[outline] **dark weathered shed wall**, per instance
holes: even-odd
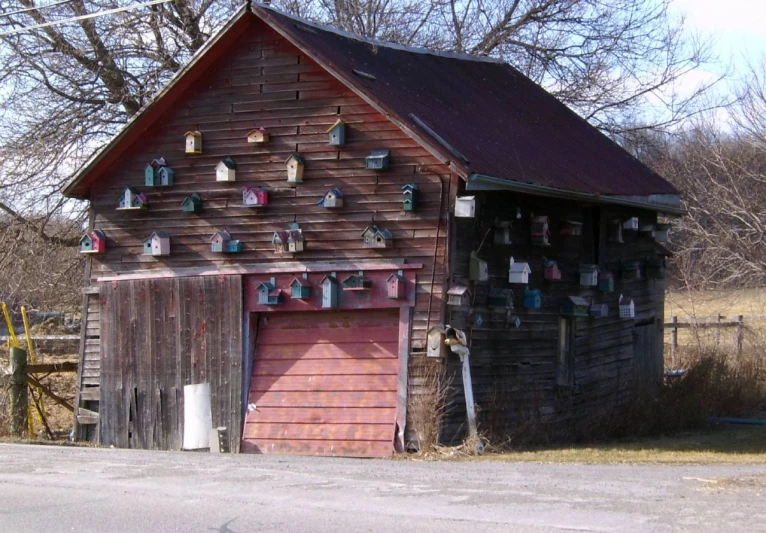
[[[214,427],[225,426],[229,429],[233,451],[238,450],[241,433],[242,341],[242,284],[240,275],[162,280],[142,280],[102,283],[100,296],[102,377],[101,383],[100,430],[102,444],[133,448],[177,450],[181,448],[183,435],[183,403],[184,385],[208,382],[211,386],[211,404]]]
[[[656,213],[608,207],[599,207],[503,192],[478,193],[479,214],[476,219],[455,219],[456,246],[452,277],[454,282],[470,286],[474,293],[474,313],[470,318],[466,308],[451,309],[449,319],[459,327],[465,325],[471,340],[471,366],[474,391],[483,430],[492,433],[510,433],[522,428],[521,423],[555,419],[561,432],[582,427],[593,414],[616,405],[642,377],[655,385],[662,376],[661,330],[663,318],[664,282],[660,280],[627,281],[620,277],[620,263],[629,260],[643,261],[655,257],[655,240],[645,234],[625,231],[623,244],[609,243],[607,237],[607,220],[638,215],[642,223],[656,222]],[[574,377],[574,387],[563,388],[556,385],[560,306],[566,296],[583,296],[595,303],[608,303],[608,318],[576,318]],[[466,428],[460,365],[457,356],[450,356],[447,365],[453,383],[452,408],[443,436],[446,442],[461,438]],[[509,259],[512,255],[518,261],[528,261],[532,269],[528,286],[543,291],[542,309],[523,309],[523,286],[508,284]],[[594,263],[615,275],[615,292],[607,294],[599,292],[596,288],[579,287],[579,263]],[[505,310],[494,311],[485,305],[489,285],[513,289],[515,304],[512,314],[520,316],[521,326],[517,329],[507,323]],[[537,247],[530,244],[530,214],[551,217],[551,247]],[[470,252],[477,249],[483,243],[479,256],[489,263],[490,283],[474,285],[468,281],[468,261]],[[512,222],[512,245],[494,244],[491,228],[496,220]],[[619,319],[617,302],[620,293],[633,298],[636,304],[636,319]],[[566,219],[584,221],[582,237],[559,235],[559,224]],[[546,281],[543,277],[543,257],[557,261],[562,273],[562,281]],[[522,219],[516,219],[516,208],[522,209]],[[483,324],[475,324],[480,314]]]

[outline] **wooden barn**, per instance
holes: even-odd
[[[480,424],[511,431],[518,421],[511,408],[531,407],[573,423],[611,404],[640,380],[657,381],[662,371],[663,278],[646,276],[646,265],[662,265],[652,234],[632,228],[655,226],[659,215],[680,215],[678,191],[512,67],[493,59],[428,51],[375,42],[289,16],[264,5],[244,7],[80,172],[64,191],[68,197],[90,200],[90,228],[106,236],[104,253],[88,254],[76,420],[78,437],[120,447],[179,450],[184,443],[184,386],[209,384],[212,427],[226,427],[233,452],[384,456],[417,443],[407,399],[427,392],[422,371],[432,364],[453,375],[453,407],[442,431],[445,443],[461,438],[466,426],[458,357],[443,349],[428,350],[438,325],[450,324],[464,330],[470,346],[474,396],[481,409]],[[162,158],[173,171],[173,181],[162,187],[145,187],[146,162]],[[236,235],[237,254],[212,250],[211,234]],[[264,191],[269,200],[254,210],[243,204],[243,187]],[[162,236],[164,254],[143,254],[147,235]],[[511,257],[527,267],[523,283],[511,282]],[[634,302],[634,317],[620,317],[620,299]],[[327,210],[327,191],[342,191],[342,200]],[[557,275],[543,276],[554,261]],[[196,198],[200,209],[185,204]]]

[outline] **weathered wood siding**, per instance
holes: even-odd
[[[466,327],[471,341],[471,363],[474,392],[484,430],[495,434],[512,433],[526,423],[530,429],[541,420],[556,421],[562,436],[588,419],[589,414],[614,406],[632,389],[639,374],[656,383],[662,373],[661,344],[648,340],[645,328],[661,331],[663,316],[664,281],[658,280],[627,281],[621,278],[620,263],[628,260],[643,261],[656,256],[654,239],[644,233],[624,231],[624,244],[607,242],[607,220],[639,216],[642,224],[656,222],[656,213],[604,206],[599,207],[503,192],[476,194],[480,207],[477,219],[455,219],[455,252],[452,275],[454,282],[469,286],[474,293],[474,308],[470,317],[467,308],[450,308],[450,321],[458,327]],[[574,387],[560,387],[556,384],[560,307],[566,296],[583,296],[595,303],[606,303],[609,307],[608,318],[575,318]],[[453,387],[450,416],[442,437],[447,443],[463,437],[466,427],[459,358],[451,355],[447,364]],[[523,304],[523,286],[508,283],[509,259],[512,255],[516,261],[528,261],[532,270],[528,287],[543,291],[542,309],[524,309]],[[615,275],[615,292],[606,294],[593,287],[580,287],[578,268],[579,263],[594,263]],[[520,317],[522,325],[517,329],[507,323],[505,310],[492,310],[485,305],[489,286],[513,289],[515,307],[511,313]],[[531,213],[550,216],[551,245],[546,247],[531,246],[530,217]],[[484,240],[479,256],[488,262],[490,283],[474,284],[468,281],[469,254],[478,248]],[[494,244],[492,228],[496,220],[512,222],[512,244]],[[636,302],[636,319],[618,318],[618,299],[621,292]],[[543,257],[557,261],[562,273],[562,281],[543,280]],[[560,224],[566,220],[584,221],[582,236],[559,235]],[[521,208],[522,218],[516,219],[516,208]],[[637,330],[643,342],[634,342]]]
[[[184,267],[217,266],[285,261],[285,257],[273,254],[272,232],[286,230],[289,223],[299,222],[305,236],[306,250],[295,257],[295,261],[330,261],[389,260],[400,258],[425,264],[418,276],[418,300],[414,318],[415,339],[421,340],[427,321],[427,311],[440,309],[447,228],[438,220],[447,216],[450,171],[388,120],[265,25],[254,21],[252,29],[189,90],[188,96],[166,113],[101,181],[91,197],[95,212],[94,227],[107,233],[108,253],[94,257],[92,274],[94,278],[115,273]],[[175,186],[162,188],[144,188],[143,170],[148,161],[163,156],[175,171]],[[142,255],[142,241],[157,229],[170,233],[171,256],[158,258]],[[392,231],[394,246],[387,249],[364,249],[360,234],[371,223]],[[133,185],[148,196],[149,208],[144,212],[115,211],[120,195],[125,187]],[[244,244],[242,253],[229,255],[211,253],[209,240],[214,232],[225,229]],[[307,159],[303,183],[291,186],[286,180],[285,159],[296,150]],[[270,205],[257,209],[240,207],[242,186],[267,187]],[[391,149],[391,169],[381,172],[365,170],[365,158],[372,149]],[[237,182],[230,183],[215,181],[215,165],[228,155],[237,163]],[[346,145],[339,147],[328,146],[326,130],[340,117],[347,123]],[[315,204],[330,187],[338,188],[345,194],[345,206],[340,209],[324,209]],[[413,182],[420,188],[419,208],[414,212],[403,211],[401,186]],[[203,133],[203,155],[185,155],[183,133],[192,128]],[[196,191],[204,198],[204,212],[196,215],[181,212],[183,198]],[[263,146],[246,143],[246,133],[259,125],[270,129],[271,142]]]
[[[228,426],[233,451],[238,451],[242,424],[241,392],[242,382],[242,285],[240,275],[215,277],[109,282],[101,284],[101,358],[102,362],[100,428],[102,444],[125,448],[164,449],[176,450],[181,448],[183,435],[183,403],[184,385],[208,382],[211,386],[212,426]]]
[[[373,108],[261,22],[253,21],[249,30],[191,86],[186,95],[161,116],[104,176],[91,192],[95,228],[107,234],[107,253],[93,257],[92,279],[119,274],[199,267],[224,269],[236,265],[264,265],[292,260],[275,254],[271,242],[273,231],[285,231],[290,223],[298,221],[305,237],[305,251],[294,256],[295,265],[311,262],[347,263],[365,261],[423,263],[417,274],[416,301],[412,322],[412,349],[420,354],[427,328],[441,321],[443,283],[446,269],[447,216],[452,178],[449,169]],[[175,173],[173,187],[144,188],[143,169],[149,161],[163,156]],[[142,256],[142,241],[158,229],[169,232],[171,253],[168,257]],[[360,233],[372,223],[393,233],[393,246],[385,249],[364,249]],[[210,236],[224,228],[243,243],[242,253],[226,255],[210,252]],[[148,196],[148,209],[141,212],[116,210],[120,194],[130,185]],[[297,150],[307,160],[302,184],[288,185],[284,159]],[[257,209],[240,207],[244,185],[268,188],[269,205]],[[365,158],[374,148],[391,150],[391,169],[380,172],[365,170]],[[237,162],[236,183],[215,182],[215,165],[227,155]],[[326,131],[339,117],[347,124],[345,146],[329,147]],[[339,188],[345,196],[343,209],[325,209],[315,205],[329,188]],[[202,155],[185,155],[183,133],[196,129],[203,133]],[[420,189],[417,211],[404,212],[401,186],[414,182]],[[182,213],[181,202],[195,191],[203,197],[204,209],[200,214]],[[271,141],[264,146],[246,143],[246,133],[261,125],[270,131]],[[125,317],[119,313],[102,317],[127,338],[145,333],[118,325]],[[168,298],[169,285],[159,284],[155,297]],[[103,357],[111,357],[112,344],[102,350]]]

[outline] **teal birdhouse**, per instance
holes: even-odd
[[[327,130],[328,138],[328,144],[331,146],[341,146],[345,144],[346,123],[339,119]]]
[[[190,213],[201,213],[203,209],[203,202],[201,196],[197,193],[193,193],[186,197],[182,203],[181,207],[183,212]]]
[[[403,195],[403,207],[404,211],[415,211],[418,205],[419,189],[416,184],[408,183],[410,184],[406,184],[402,187]]]
[[[525,308],[530,309],[537,309],[541,308],[542,304],[542,294],[540,290],[534,289],[526,288],[524,292],[523,303]]]
[[[235,253],[240,253],[242,250],[242,244],[240,240],[233,239],[228,241],[225,245],[224,252],[228,254]]]
[[[298,277],[294,278],[290,285],[292,299],[309,299],[311,295],[311,286],[307,278],[307,274],[304,274],[303,277]]]
[[[174,172],[172,168],[168,166],[161,166],[157,171],[157,179],[158,181],[157,186],[166,187],[174,185]]]
[[[372,286],[372,281],[364,277],[363,272],[358,273],[360,274],[353,274],[341,282],[342,290],[347,291],[364,291],[369,290]]]
[[[600,272],[598,278],[598,290],[601,292],[609,293],[614,291],[614,275],[610,272]]]

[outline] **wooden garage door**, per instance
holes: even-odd
[[[398,311],[368,311],[296,313],[265,313],[261,315],[256,336],[256,352],[242,445],[243,452],[261,453],[374,457],[388,456],[393,452],[397,398],[398,368]]]

